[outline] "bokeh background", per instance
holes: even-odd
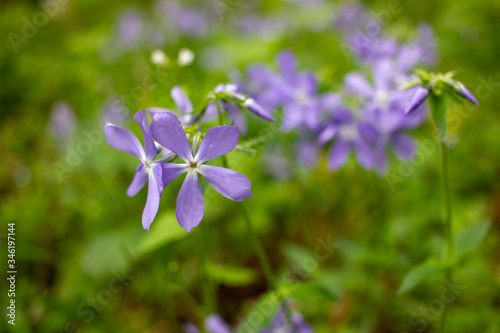
[[[8,326],[6,316],[0,322],[1,331],[36,332],[181,332],[185,322],[203,323],[200,255],[207,255],[213,305],[207,306],[235,326],[268,288],[236,203],[208,190],[206,196],[204,221],[189,234],[179,227],[174,216],[175,200],[182,181],[177,180],[163,192],[161,208],[149,234],[140,223],[146,190],[131,198],[124,195],[136,167],[136,159],[113,149],[102,138],[103,118],[113,117],[137,134],[140,128],[130,120],[135,111],[154,106],[173,107],[169,89],[180,84],[196,104],[210,89],[256,63],[274,66],[275,56],[284,49],[295,52],[300,68],[315,71],[324,92],[341,89],[344,74],[359,67],[355,59],[342,51],[342,35],[332,22],[345,2],[276,0],[254,1],[131,1],[53,1],[45,3],[17,0],[0,3],[0,27],[3,42],[0,54],[0,152],[1,251],[6,253],[7,222],[16,221],[17,264],[16,327]],[[361,169],[352,159],[343,169],[330,173],[322,163],[311,172],[292,160],[275,161],[291,137],[282,135],[277,126],[251,119],[249,137],[255,136],[265,127],[270,134],[254,155],[231,153],[228,158],[252,181],[253,197],[245,201],[277,276],[288,271],[300,279],[316,281],[337,296],[334,301],[319,297],[293,303],[317,332],[434,332],[440,316],[413,313],[430,308],[445,286],[443,273],[432,274],[407,294],[396,295],[405,274],[418,264],[443,253],[442,195],[438,145],[429,145],[421,155],[421,162],[413,164],[392,157],[387,176]],[[455,230],[484,221],[492,222],[480,247],[457,262],[456,277],[466,288],[447,309],[449,332],[500,332],[500,120],[497,101],[500,97],[500,2],[496,0],[399,1],[366,1],[367,11],[377,14],[398,3],[401,10],[391,15],[384,27],[388,35],[403,40],[411,37],[420,21],[428,22],[435,31],[440,61],[435,68],[442,72],[461,69],[457,78],[466,84],[481,102],[478,108],[451,104],[450,129],[454,142],[450,157]],[[335,243],[334,252],[305,273],[303,263],[323,241]],[[130,96],[150,72],[157,73],[158,84],[138,99]],[[101,131],[85,155],[72,160],[72,151],[95,130]],[[421,142],[429,138],[434,126],[429,121],[411,134]],[[178,54],[183,48],[193,51],[196,58],[187,66],[178,65]],[[57,130],[53,109],[61,109],[70,130]],[[160,67],[151,61],[153,50],[161,50],[168,58],[168,64]],[[109,293],[115,275],[121,275],[126,286]],[[392,187],[390,175],[403,175],[403,180]],[[281,164],[279,174],[270,172],[273,161]],[[5,290],[0,297],[3,308],[9,302]],[[4,286],[7,259],[5,255],[1,274]],[[192,10],[180,16],[178,5]]]

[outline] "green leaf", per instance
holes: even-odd
[[[315,282],[298,282],[300,283],[286,285],[282,287],[283,293],[288,297],[295,300],[304,302],[320,300],[329,301],[333,302],[339,299],[330,289],[319,283]]]
[[[245,267],[233,266],[225,266],[214,264],[207,264],[207,272],[210,278],[217,282],[222,283],[229,286],[245,286],[255,281],[258,275],[256,271]]]
[[[260,332],[267,326],[278,311],[282,304],[285,295],[281,292],[270,292],[265,294],[261,297],[259,301],[252,309],[237,328],[236,333],[256,333]]]
[[[480,223],[468,226],[456,234],[454,240],[454,251],[456,258],[468,252],[476,250],[480,245],[485,237],[490,226],[490,222],[489,221]]]
[[[134,253],[135,255],[140,256],[148,253],[162,246],[187,236],[188,234],[177,222],[174,211],[163,214],[156,218],[152,225],[151,224],[150,232],[144,232],[144,235],[142,239],[135,248]]]
[[[432,261],[428,261],[411,269],[405,276],[401,285],[397,292],[398,296],[412,289],[425,279],[427,277],[431,275],[440,271],[442,267],[437,261],[433,260]]]
[[[446,99],[445,95],[436,96],[436,95],[431,93],[429,100],[431,106],[432,116],[438,132],[441,142],[445,143],[446,139],[447,126],[446,115]]]

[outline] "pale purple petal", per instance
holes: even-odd
[[[472,103],[476,105],[480,105],[479,104],[477,100],[473,94],[460,82],[456,82],[455,86],[456,85],[458,93],[463,97]]]
[[[231,333],[230,327],[227,324],[219,315],[213,314],[212,314],[205,319],[205,326],[206,330],[210,333]]]
[[[422,88],[424,87],[419,87],[414,94],[410,103],[406,109],[405,110],[405,114],[408,114],[420,108],[423,104],[428,96],[429,92],[428,89]]]
[[[154,142],[150,132],[150,126],[147,119],[147,113],[145,109],[136,113],[133,118],[137,122],[140,127],[144,137],[144,141],[146,157],[149,160],[153,160],[157,153],[157,149]]]
[[[239,134],[237,127],[224,125],[224,126],[213,127],[207,131],[195,157],[195,160],[201,163],[218,157],[226,154],[233,150],[237,145]]]
[[[231,169],[208,165],[202,165],[199,172],[219,193],[228,198],[238,202],[252,196],[251,187],[251,183],[247,177]]]
[[[289,52],[283,52],[278,55],[278,59],[277,60],[279,68],[284,77],[288,79],[294,79],[296,74],[296,62],[293,53]]]
[[[200,222],[204,213],[204,204],[203,195],[199,184],[197,172],[192,171],[187,174],[183,184],[177,197],[176,212],[177,219],[181,227],[182,227],[188,232],[190,232],[192,228],[197,226]]]
[[[186,164],[164,163],[160,165],[162,166],[162,176],[163,184],[165,187],[182,174],[188,171],[188,168]]]
[[[370,98],[374,96],[374,92],[372,87],[367,80],[363,75],[356,73],[346,75],[345,82],[347,90],[351,93],[357,94],[365,98]]]
[[[329,154],[328,161],[328,168],[331,170],[336,170],[344,165],[349,155],[350,149],[350,143],[344,140],[340,140],[335,142],[332,147]]]
[[[193,323],[187,322],[189,323],[185,323],[183,326],[184,333],[200,333],[200,331]]]
[[[240,133],[244,136],[247,134],[247,130],[248,126],[247,121],[245,117],[237,105],[231,102],[231,106],[228,106],[226,112],[229,123],[234,124],[238,129]]]
[[[397,152],[397,154],[406,159],[411,159],[415,153],[416,149],[416,147],[414,141],[409,137],[405,135],[401,134],[398,134],[394,136],[392,141],[396,152]]]
[[[161,170],[161,165],[156,163],[153,167],[153,172],[149,172],[148,193],[146,204],[143,212],[142,221],[143,228],[149,231],[151,223],[152,223],[157,213],[159,206],[160,198],[162,189]]]
[[[353,147],[356,154],[355,154],[357,159],[359,163],[363,168],[368,169],[372,168],[374,163],[374,155],[372,150],[369,145],[365,142],[361,140],[358,140],[353,143]]]
[[[167,112],[155,114],[153,117],[153,121],[151,125],[151,132],[154,139],[164,147],[172,151],[187,163],[192,159],[189,143],[185,132],[181,123],[175,115]]]
[[[135,156],[142,160],[145,156],[144,150],[140,142],[134,134],[128,130],[122,127],[106,122],[105,124],[104,131],[106,139],[109,145],[116,149],[126,152]]]
[[[127,190],[127,195],[131,197],[136,195],[144,186],[146,183],[148,179],[148,175],[144,168],[143,163],[140,163],[137,169],[133,179],[128,189]]]
[[[262,118],[272,122],[275,122],[274,118],[270,115],[268,111],[267,111],[261,106],[252,98],[248,98],[243,104],[248,110]]]
[[[185,113],[190,113],[193,111],[193,107],[192,103],[181,88],[177,86],[174,86],[171,90],[171,96],[176,104],[178,109],[182,112]]]
[[[373,70],[373,78],[375,86],[377,90],[388,91],[391,87],[391,82],[396,74],[392,69],[391,62],[387,59],[383,60],[379,61],[374,65]]]

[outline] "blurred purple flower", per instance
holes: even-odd
[[[154,114],[151,129],[152,136],[164,147],[170,150],[183,160],[183,164],[166,163],[162,165],[164,187],[181,175],[188,172],[178,195],[176,209],[176,214],[179,224],[189,232],[194,227],[198,225],[204,215],[204,203],[203,196],[198,179],[198,174],[202,175],[220,194],[235,201],[241,201],[252,196],[250,181],[243,175],[230,169],[204,164],[205,162],[226,154],[233,150],[237,143],[239,135],[236,126],[221,126],[212,128],[208,130],[196,154],[192,152],[185,132],[181,123],[174,114],[166,112]]]
[[[103,105],[102,110],[102,120],[115,124],[123,125],[128,122],[130,110],[126,106],[120,99],[120,98],[116,96],[111,96],[113,97],[108,98]]]
[[[134,119],[140,127],[143,134],[145,148],[143,148],[140,142],[135,135],[125,128],[106,122],[105,124],[104,131],[108,144],[114,148],[136,156],[141,162],[138,167],[135,175],[127,191],[127,196],[133,196],[139,192],[149,179],[147,200],[142,217],[142,222],[143,228],[148,230],[158,211],[160,198],[164,187],[162,177],[163,173],[161,164],[161,161],[153,161],[158,152],[150,132],[150,127],[146,115],[146,111],[143,110],[136,113]]]
[[[68,103],[63,101],[59,101],[52,106],[51,113],[48,125],[48,130],[60,143],[69,141],[70,137],[74,131],[76,123],[76,117],[74,111]]]

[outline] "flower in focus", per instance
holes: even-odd
[[[144,138],[144,149],[140,142],[134,134],[125,128],[106,122],[104,129],[105,136],[108,144],[114,148],[136,156],[141,161],[136,170],[135,175],[127,191],[127,196],[135,196],[144,186],[148,181],[148,193],[146,203],[142,217],[142,222],[143,228],[148,230],[158,211],[160,198],[163,188],[161,160],[153,161],[158,152],[156,146],[150,133],[150,127],[148,123],[145,109],[136,113],[134,119],[140,127]]]
[[[198,174],[202,175],[220,194],[235,201],[241,201],[252,196],[250,181],[243,175],[235,171],[225,168],[203,164],[208,161],[226,154],[233,150],[236,146],[239,136],[236,126],[220,126],[209,129],[205,135],[196,154],[193,153],[182,125],[175,115],[167,112],[154,114],[151,129],[151,133],[157,142],[174,153],[185,162],[180,164],[170,163],[162,164],[163,183],[164,187],[182,174],[187,173],[177,199],[176,212],[177,219],[180,225],[189,232],[192,228],[198,225],[204,215],[204,203],[202,191],[198,179]]]

